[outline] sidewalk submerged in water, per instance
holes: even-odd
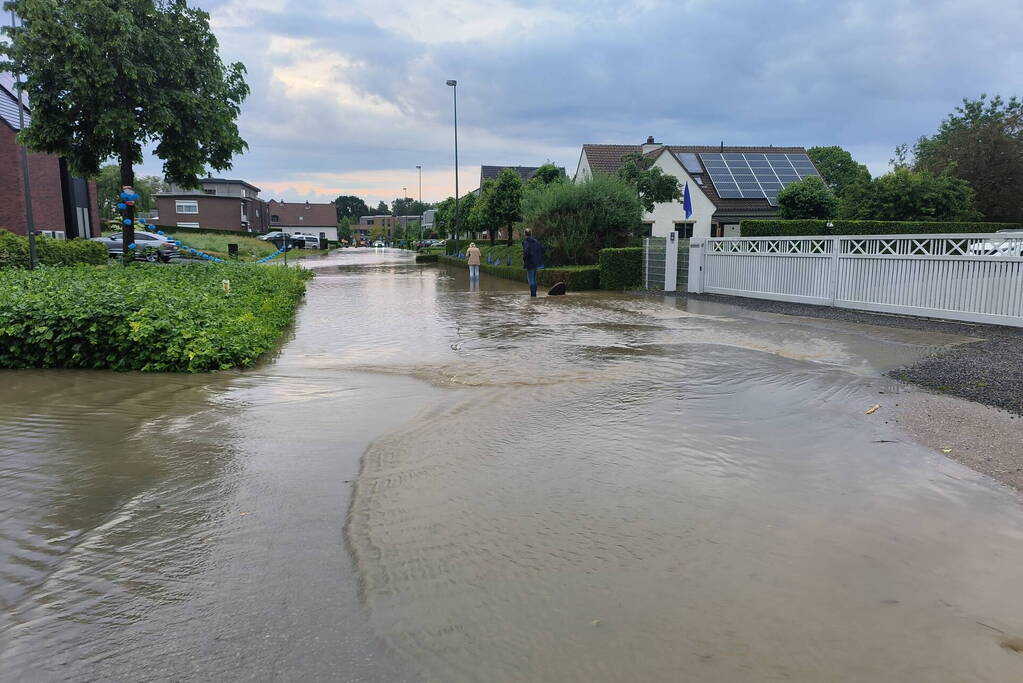
[[[890,409],[889,418],[920,443],[1023,492],[1023,329],[982,324],[964,323],[918,317],[882,314],[822,306],[740,297],[665,292],[655,295],[735,307],[751,311],[809,319],[923,331],[969,338],[967,343],[937,346],[933,352],[920,360],[885,372],[888,377],[927,390],[919,392],[893,384],[894,395],[879,395],[878,402]]]

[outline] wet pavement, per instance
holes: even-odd
[[[416,264],[404,253],[364,248],[308,262],[319,274],[281,351],[254,370],[199,376],[0,370],[0,680],[705,681],[1023,681],[1023,655],[1010,647],[1023,632],[1023,507],[1017,494],[911,441],[870,404],[897,400],[902,390],[880,374],[965,337],[757,313],[717,303],[593,293],[530,300],[522,284],[484,276],[475,292],[461,269]]]

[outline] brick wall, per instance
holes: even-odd
[[[224,197],[197,195],[184,195],[177,198],[173,197],[160,197],[157,202],[160,225],[174,227],[178,222],[199,223],[200,228],[215,230],[230,230],[237,231],[246,229],[241,223],[241,197]],[[176,203],[177,199],[186,200],[194,200],[198,202],[199,214],[177,214],[176,209]]]
[[[21,163],[20,162],[20,151],[16,143],[14,131],[0,120],[0,227],[19,234],[26,234]]]

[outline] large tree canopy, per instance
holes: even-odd
[[[348,195],[343,195],[337,197],[334,201],[338,222],[345,218],[352,218],[358,220],[361,216],[370,215],[370,209],[364,200],[356,196]]]
[[[32,123],[19,137],[32,150],[63,156],[76,173],[95,177],[104,161],[116,156],[120,163],[122,184],[134,185],[133,164],[141,162],[143,146],[152,145],[153,153],[163,161],[167,180],[194,187],[209,167],[220,171],[230,168],[232,156],[247,149],[235,125],[241,103],[249,92],[242,63],[223,65],[206,11],[189,7],[184,0],[10,0],[4,4],[21,18],[22,26],[4,29],[11,39],[7,45],[0,45],[0,68],[24,75],[32,112]]]
[[[823,177],[825,183],[836,196],[842,196],[848,187],[860,183],[868,183],[871,179],[871,174],[865,165],[857,163],[853,158],[850,152],[838,146],[818,147],[807,149],[808,155]]]
[[[521,207],[523,195],[523,184],[519,175],[516,171],[506,168],[501,171],[495,181],[488,200],[488,211],[495,226],[506,226],[508,245],[512,243],[513,222],[521,220]],[[493,242],[493,234],[490,238]]]
[[[985,95],[976,100],[963,99],[963,104],[944,120],[935,136],[919,138],[914,148],[915,168],[938,174],[948,172],[969,182],[976,194],[976,207],[988,221],[1023,222],[1023,101],[1013,97],[1006,101],[997,95],[988,101]]]

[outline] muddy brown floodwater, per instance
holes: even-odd
[[[295,327],[278,354],[254,370],[201,376],[0,371],[0,680],[703,681],[1023,681],[1023,506],[1018,494],[912,441],[889,417],[902,393],[879,373],[962,337],[753,313],[722,305],[599,293],[530,300],[520,284],[486,277],[474,292],[461,269],[415,265],[400,252],[351,250],[307,264],[318,271]]]

